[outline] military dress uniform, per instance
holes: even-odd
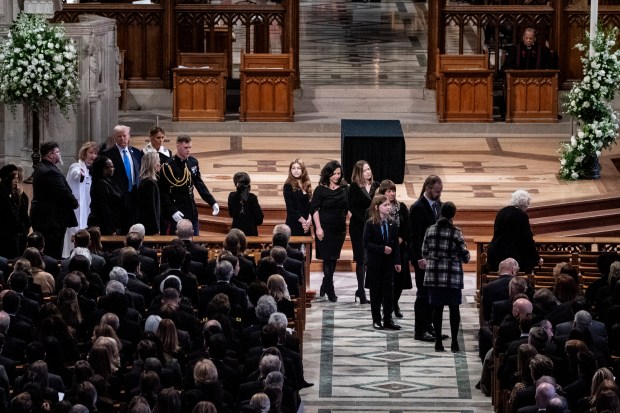
[[[217,202],[202,180],[197,159],[191,156],[184,160],[175,155],[162,165],[160,176],[161,206],[167,225],[162,225],[162,233],[167,234],[174,234],[176,227],[176,222],[171,218],[178,210],[183,214],[183,218],[191,220],[194,228],[194,234],[198,236],[198,215],[194,197],[194,187],[196,188],[201,198],[210,205],[212,206]]]

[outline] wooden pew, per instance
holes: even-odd
[[[445,55],[438,52],[436,66],[436,106],[439,122],[493,122],[493,71],[488,69],[488,58],[487,54],[473,55]]]
[[[506,123],[516,122],[547,122],[558,123],[558,70],[506,70],[506,115],[505,119]]]
[[[287,54],[247,53],[242,50],[241,54],[240,77],[240,121],[294,121],[293,96],[294,79],[295,73],[293,62],[293,51]]]
[[[177,63],[179,67],[173,69],[173,121],[223,121],[226,107],[226,79],[228,75],[228,61],[226,53],[177,53]]]

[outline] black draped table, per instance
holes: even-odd
[[[400,121],[396,120],[363,120],[341,119],[341,153],[344,178],[349,181],[351,177],[353,166],[359,160],[366,160],[372,168],[374,179],[378,181],[389,179],[398,184],[403,184],[405,164],[405,143]]]

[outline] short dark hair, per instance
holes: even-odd
[[[34,231],[28,235],[27,240],[27,246],[36,248],[39,250],[43,249],[45,246],[45,242],[44,237],[42,233],[38,231]]]
[[[272,245],[274,246],[278,246],[286,248],[288,245],[289,238],[286,234],[282,233],[274,233],[272,239]]]
[[[166,260],[171,268],[180,268],[185,260],[186,250],[183,245],[175,244],[171,244],[163,248],[162,252],[162,256],[166,258]]]
[[[185,134],[180,134],[182,135],[178,135],[176,142],[177,144],[180,143],[187,143],[191,142],[191,138],[189,135]]]
[[[14,271],[9,278],[9,285],[11,289],[17,292],[23,292],[28,285],[28,275],[23,271]]]
[[[45,142],[40,145],[40,153],[42,157],[46,156],[56,148],[59,148],[58,142],[50,141],[49,142]]]
[[[88,248],[90,244],[90,234],[87,230],[83,229],[79,229],[74,236],[74,242],[77,247],[81,247]]]
[[[20,297],[17,292],[12,290],[8,290],[4,295],[2,301],[3,308],[7,313],[12,314],[16,313],[19,307],[20,303]]]

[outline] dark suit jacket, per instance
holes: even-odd
[[[240,289],[231,283],[223,282],[217,282],[202,288],[200,292],[198,315],[202,319],[206,314],[207,305],[215,295],[222,293],[226,294],[229,298],[231,309],[231,317],[236,318],[242,318],[248,306],[247,296],[246,292]]]
[[[421,196],[411,207],[409,212],[411,232],[411,237],[410,258],[415,270],[415,279],[417,288],[424,287],[424,270],[420,269],[418,265],[418,260],[422,259],[422,247],[427,228],[436,223],[436,219],[429,203],[425,196]]]
[[[288,291],[291,296],[299,297],[300,292],[299,291],[300,280],[298,275],[288,271],[283,267],[278,266],[277,268],[278,274],[283,277],[286,283]]]
[[[62,172],[54,165],[44,158],[34,169],[33,176],[33,197],[30,212],[31,222],[33,230],[38,231],[42,228],[64,228],[77,226],[77,220],[73,210],[78,207],[78,202],[71,190]]]
[[[92,272],[99,274],[103,274],[105,270],[106,262],[104,258],[100,256],[95,254],[91,254],[91,264],[90,268]],[[64,274],[68,273],[69,258],[67,257],[61,261],[61,270]],[[63,287],[57,285],[56,288],[59,291]],[[48,267],[46,265],[46,272]]]
[[[127,289],[132,292],[139,294],[143,297],[145,305],[151,302],[151,290],[148,285],[137,279],[134,274],[128,274],[128,278]]]
[[[377,224],[367,221],[364,228],[363,239],[363,245],[366,251],[366,267],[376,270],[393,270],[394,265],[400,264],[400,251],[398,239],[398,227],[396,223],[392,221],[388,221],[388,234],[386,238],[382,233],[381,224]],[[392,248],[392,254],[385,254],[385,245]]]
[[[111,159],[115,168],[115,172],[112,178],[117,184],[124,195],[127,195],[129,191],[127,175],[121,153],[116,145],[100,153],[101,156],[105,156]],[[133,164],[133,177],[134,189],[136,188],[139,182],[139,175],[143,153],[143,152],[136,148],[129,145],[127,148],[131,156],[131,160]]]
[[[18,310],[18,314],[21,314],[29,319],[34,321],[38,319],[38,315],[40,307],[38,302],[23,295],[24,294],[20,294],[20,306]]]
[[[18,314],[10,315],[10,322],[9,329],[6,336],[16,337],[28,343],[33,340],[33,325],[31,320],[25,317]]]
[[[23,340],[16,337],[7,336],[5,339],[6,340],[1,354],[6,357],[17,362],[23,361],[25,357],[25,351],[27,343]]]
[[[483,319],[487,321],[491,320],[491,316],[494,302],[509,299],[509,291],[508,287],[512,276],[508,274],[502,274],[499,278],[484,286],[481,293],[481,303],[483,315]]]

